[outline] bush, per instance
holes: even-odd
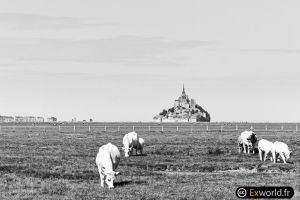
[[[167,110],[163,109],[164,110],[160,113],[159,114],[159,115],[163,116],[167,116],[165,115],[169,112]]]
[[[216,148],[209,147],[208,150],[208,154],[213,155],[217,155],[224,154],[224,150],[223,152],[219,147],[214,147]]]

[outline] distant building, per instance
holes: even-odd
[[[26,116],[26,121],[29,122],[35,122],[36,118],[32,116],[28,116],[27,118]]]
[[[70,121],[75,122],[77,122],[77,120],[78,119],[74,118]]]
[[[25,122],[26,122],[26,121],[25,117],[21,116],[15,116],[15,122],[21,122],[19,123]]]
[[[196,101],[195,99],[191,99],[191,101],[190,105],[191,109],[194,109],[195,111]]]
[[[192,115],[189,120],[189,122],[197,122],[197,115]]]
[[[13,122],[14,121],[14,117],[12,116],[0,116],[0,123],[4,123]]]
[[[158,122],[189,122],[204,121],[209,122],[210,120],[210,116],[208,112],[206,111],[200,106],[196,104],[196,100],[191,98],[190,100],[189,97],[186,93],[185,91],[184,84],[183,87],[182,93],[180,97],[174,101],[174,106],[173,108],[165,109],[160,114],[156,115],[153,119]]]
[[[36,120],[36,122],[41,122],[39,123],[44,122],[44,118],[42,117],[37,117]]]
[[[28,122],[36,123],[37,122],[44,122],[44,118],[43,117],[27,116],[15,116],[15,120],[14,121],[19,123]]]
[[[180,100],[175,100],[174,103],[174,107],[179,107],[180,105]]]
[[[46,121],[51,122],[57,122],[57,118],[55,117],[50,117],[46,119],[48,120]]]
[[[183,88],[182,95],[176,100],[175,101],[179,102],[177,103],[176,104],[180,103],[179,104],[179,106],[183,107],[184,108],[188,108],[190,107],[190,103],[189,105],[190,101],[188,95],[186,95],[184,85]]]

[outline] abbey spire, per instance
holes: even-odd
[[[183,86],[182,96],[183,96],[187,95],[185,93],[184,83]]]

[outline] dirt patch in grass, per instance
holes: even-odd
[[[208,147],[207,154],[212,155],[220,155],[225,153],[224,149],[222,149],[219,147]]]

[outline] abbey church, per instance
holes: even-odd
[[[184,86],[183,87],[182,93],[180,97],[174,101],[174,105],[173,107],[168,109],[168,110],[165,109],[160,113],[153,118],[155,121],[160,122],[201,122],[201,121],[205,122],[209,122],[210,120],[210,116],[208,112],[204,110],[201,106],[197,105],[195,99],[189,99],[188,95],[186,94]]]

